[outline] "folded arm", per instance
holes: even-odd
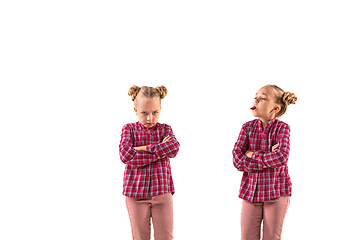
[[[255,160],[260,161],[267,167],[265,168],[277,168],[287,163],[289,155],[290,147],[290,140],[289,142],[290,134],[290,128],[288,125],[284,125],[280,130],[276,141],[279,144],[276,150],[271,152],[261,151],[260,150],[256,151],[252,154],[251,158]]]
[[[172,128],[169,126],[167,124],[164,133],[165,137],[166,136],[162,141],[161,143],[153,143],[149,145],[146,146],[146,150],[151,153],[152,153],[161,158],[166,157],[170,158],[174,158],[177,154],[179,150],[180,145],[175,136],[173,133]]]
[[[233,163],[235,167],[236,168],[240,171],[252,172],[256,171],[263,170],[263,164],[262,162],[255,159],[250,158],[245,154],[249,148],[249,139],[244,127],[245,126],[243,126],[239,135],[237,142],[236,141],[232,154],[233,152]]]
[[[147,165],[157,160],[158,158],[156,155],[145,151],[133,149],[132,145],[131,130],[125,125],[122,130],[121,139],[119,146],[119,152],[120,158],[122,162],[129,165],[133,167],[142,167]]]

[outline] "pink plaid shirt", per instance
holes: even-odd
[[[158,123],[150,129],[148,130],[139,122],[127,124],[123,127],[119,147],[119,153],[121,161],[126,164],[123,181],[123,193],[125,196],[137,198],[149,198],[171,192],[174,195],[174,187],[171,173],[170,158],[174,158],[178,153],[180,144],[176,139],[170,126],[166,124],[162,124]],[[147,151],[139,151],[132,148],[133,147],[138,147],[141,146],[147,146]],[[170,134],[171,139],[162,144],[162,140]]]
[[[276,118],[268,122],[263,132],[261,122],[258,118],[248,122],[243,125],[236,143],[233,150],[233,164],[239,171],[243,171],[239,197],[251,202],[261,202],[273,199],[286,195],[291,195],[292,183],[288,171],[287,161],[289,156],[290,144],[289,140],[290,134],[290,126]],[[248,150],[255,152],[250,159],[244,154]],[[272,146],[278,143],[280,144],[278,148],[275,152],[271,152]],[[264,164],[267,168],[263,168]]]

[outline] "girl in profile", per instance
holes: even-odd
[[[286,112],[288,105],[295,104],[297,97],[292,92],[285,92],[279,87],[275,85],[268,85],[259,89],[256,94],[254,102],[251,108],[252,113],[257,119],[247,122],[242,127],[238,138],[233,150],[233,164],[238,170],[243,172],[239,197],[243,199],[241,213],[241,240],[259,240],[260,236],[261,222],[263,225],[263,240],[270,240],[281,239],[282,229],[285,216],[290,203],[290,199],[292,187],[287,165],[290,147],[290,128],[288,124],[277,119]]]
[[[130,220],[132,230],[133,240],[150,240],[151,223],[152,218],[155,240],[168,240],[173,239],[173,203],[172,196],[174,193],[174,186],[172,178],[170,163],[170,158],[174,158],[178,153],[180,144],[176,139],[170,126],[166,124],[158,123],[161,107],[161,101],[167,94],[167,89],[163,86],[154,88],[145,86],[139,87],[134,85],[129,89],[128,94],[134,102],[134,110],[140,121],[133,123],[127,123],[122,129],[121,140],[119,146],[119,153],[121,161],[126,164],[123,181],[123,193],[126,197],[126,204]]]

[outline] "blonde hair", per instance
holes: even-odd
[[[286,92],[282,89],[279,87],[275,85],[266,85],[272,87],[275,91],[275,102],[281,106],[281,108],[279,112],[277,113],[276,117],[280,117],[281,116],[286,112],[287,108],[288,105],[293,104],[297,101],[297,98],[295,94],[291,92]]]
[[[128,94],[130,97],[131,95],[132,102],[133,100],[135,105],[138,97],[143,96],[147,98],[152,98],[159,97],[161,101],[167,94],[167,88],[162,85],[159,87],[158,85],[156,88],[145,86],[140,87],[135,85],[134,85],[129,89]]]

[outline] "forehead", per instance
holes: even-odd
[[[273,88],[269,86],[265,86],[261,88],[260,88],[256,94],[257,95],[275,96],[275,92]]]
[[[137,99],[137,108],[142,110],[143,111],[152,111],[159,110],[160,106],[161,106],[160,99],[159,97],[151,98],[143,97],[141,97]]]

